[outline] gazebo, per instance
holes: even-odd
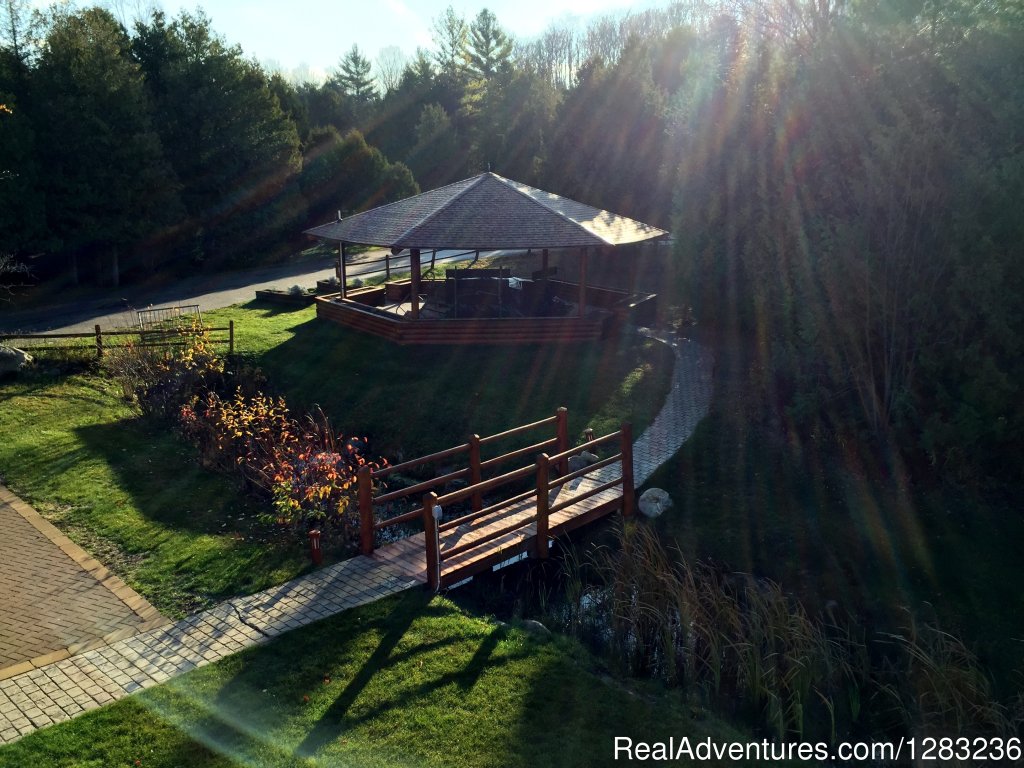
[[[587,285],[588,254],[665,237],[668,233],[656,227],[547,192],[489,172],[308,230],[306,234],[338,244],[340,292],[317,297],[317,316],[402,343],[522,343],[544,341],[582,341],[600,338],[639,305],[653,306],[655,295],[632,295],[625,291]],[[421,260],[423,253],[445,249],[475,252],[496,250],[541,253],[541,267],[527,276],[513,276],[509,269],[450,269],[444,278],[423,279]],[[409,253],[410,277],[367,288],[347,289],[346,245],[361,244],[390,248],[392,254]],[[571,249],[579,253],[579,282],[556,280],[548,262],[550,249]]]

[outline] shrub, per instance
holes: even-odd
[[[365,464],[365,439],[346,439],[336,434],[323,412],[293,417],[284,398],[264,394],[265,377],[257,367],[228,370],[205,333],[195,332],[181,349],[128,344],[111,350],[103,366],[120,384],[126,397],[136,400],[144,413],[161,418],[172,418],[185,436],[198,447],[203,465],[238,472],[249,486],[272,502],[272,510],[263,515],[264,521],[295,527],[329,524],[338,527],[347,539],[358,530],[358,521],[350,511],[359,467]]]

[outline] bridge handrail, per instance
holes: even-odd
[[[457,479],[469,478],[469,487],[447,494],[443,498],[448,505],[471,497],[473,514],[478,513],[483,507],[483,493],[526,476],[534,470],[532,465],[484,481],[481,473],[527,455],[553,447],[564,449],[568,446],[568,428],[567,409],[560,406],[555,415],[481,438],[475,434],[465,443],[427,455],[375,470],[365,467],[360,469],[357,475],[357,488],[360,517],[360,548],[362,553],[368,555],[374,551],[374,533],[392,526],[413,521],[420,515],[418,510],[409,511],[380,521],[374,521],[373,506],[414,496]],[[374,481],[382,479],[394,473],[438,461],[468,453],[468,466],[461,469],[374,497],[373,492]],[[550,425],[556,426],[555,436],[529,446],[504,453],[486,460],[481,461],[481,447]],[[567,472],[567,458],[562,470]]]

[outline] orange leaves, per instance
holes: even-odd
[[[250,387],[248,395],[241,386],[230,396],[223,395],[210,385],[192,395],[177,411],[178,422],[184,432],[198,443],[206,461],[234,468],[243,475],[251,486],[260,489],[272,499],[272,510],[261,517],[268,523],[299,525],[310,522],[333,522],[351,536],[359,530],[352,501],[357,489],[356,476],[360,467],[368,465],[361,453],[367,443],[366,437],[347,440],[336,434],[323,413],[293,417],[284,398],[271,396]],[[206,349],[197,343],[181,359],[186,367],[200,364]],[[386,463],[382,461],[368,466],[376,467]]]

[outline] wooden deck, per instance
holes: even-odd
[[[533,498],[517,502],[504,509],[439,533],[441,564],[439,588],[448,587],[476,574],[537,550],[536,535],[537,504]],[[623,497],[621,488],[606,490],[580,500],[549,517],[548,542],[560,535],[621,509]],[[385,545],[374,551],[371,557],[391,565],[410,577],[428,584],[425,535],[421,532]],[[552,493],[551,506],[572,499],[576,492],[567,489],[556,495]],[[475,541],[482,542],[449,559],[445,558],[446,553]],[[596,483],[586,477],[577,488],[582,492]],[[516,524],[514,529],[491,538],[495,532],[508,528]]]
[[[373,470],[363,466],[358,477],[362,553],[390,565],[437,590],[452,585],[480,572],[526,555],[545,559],[552,539],[619,509],[627,516],[633,514],[635,489],[633,475],[632,430],[627,423],[615,432],[568,449],[567,411],[561,407],[554,416],[483,438],[473,434],[467,443],[396,465]],[[374,495],[390,475],[444,462],[444,471],[409,487]],[[496,444],[545,427],[555,427],[555,436],[487,459],[481,453]],[[391,527],[422,524],[423,531],[376,547],[377,534]],[[570,456],[608,449],[619,452],[570,472]],[[412,510],[381,520],[374,511],[401,499],[416,505]],[[497,467],[533,456],[535,461],[496,475]],[[434,489],[452,488],[452,483],[465,481],[469,484],[438,496]],[[451,463],[466,456],[466,467],[452,471]],[[459,510],[458,517],[451,518],[451,510]],[[529,478],[531,490],[522,490]]]

